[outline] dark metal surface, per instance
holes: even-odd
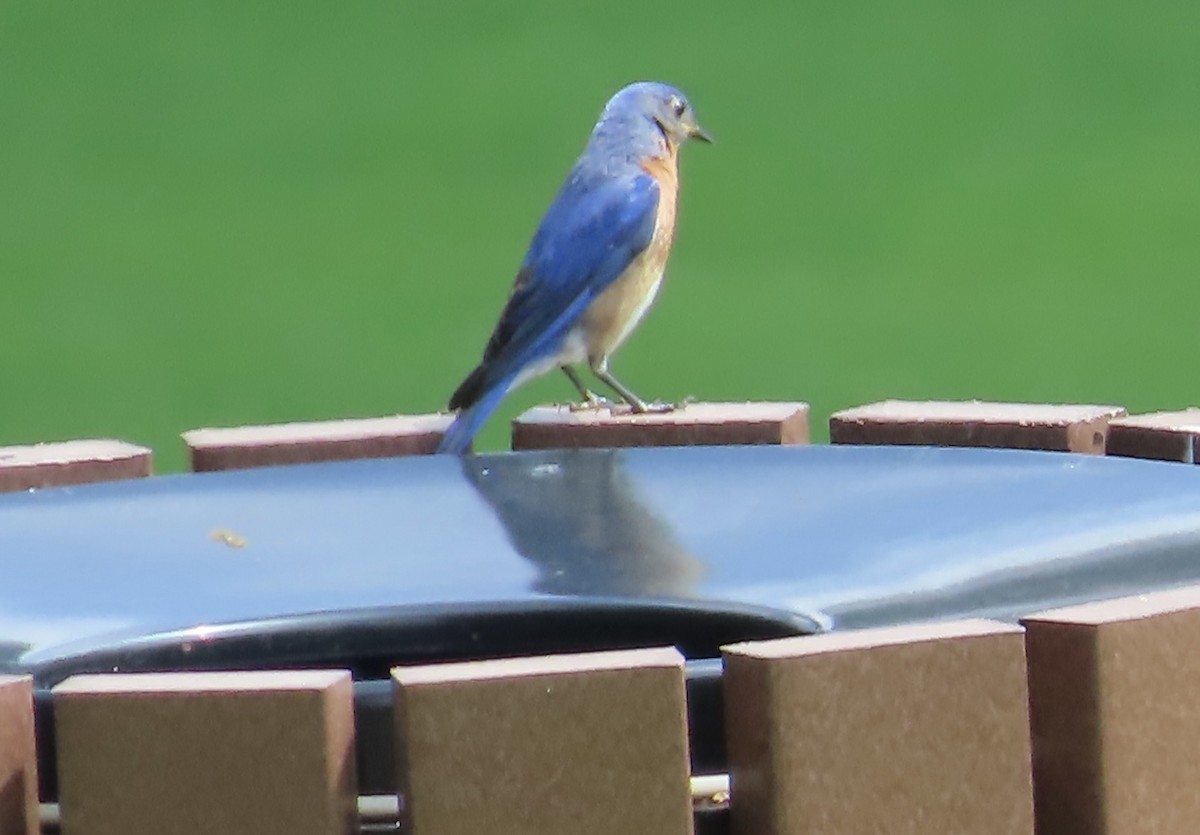
[[[1010,617],[1036,608],[1196,579],[1200,570],[1200,468],[1060,454],[960,449],[813,447],[660,449],[378,460],[170,477],[0,496],[0,669],[34,672],[45,685],[103,655],[103,668],[142,668],[190,663],[301,664],[343,662],[373,674],[397,660],[503,654],[587,645],[625,645],[651,639],[684,645],[691,657],[714,657],[720,643],[746,635],[856,626],[972,614]]]
[[[700,769],[723,765],[718,678],[720,645],[751,638],[960,616],[1014,617],[1042,608],[1200,581],[1200,467],[1061,454],[996,450],[819,446],[556,452],[376,460],[180,476],[0,496],[0,672],[31,672],[42,690],[79,671],[337,666],[355,671],[361,722],[387,721],[386,670],[395,663],[635,646],[677,644],[690,659],[693,743]],[[366,757],[364,791],[387,790],[391,740]]]

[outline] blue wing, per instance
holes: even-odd
[[[576,168],[550,207],[535,234],[504,309],[479,364],[451,396],[449,407],[460,412],[439,445],[439,452],[464,453],[470,446],[472,439],[524,368],[556,354],[570,329],[592,300],[609,287],[650,243],[656,225],[660,191],[657,181],[639,169],[624,177],[613,177],[602,171],[589,175],[587,168]]]
[[[523,358],[522,365],[537,356],[522,357],[528,348],[562,338],[584,307],[622,274],[630,262],[650,244],[656,221],[660,187],[652,177],[641,172],[626,179],[572,177],[548,211],[532,241],[512,293],[486,351],[484,361],[504,355]]]
[[[543,219],[533,239],[504,310],[484,352],[483,361],[452,397],[450,408],[468,407],[500,384],[506,388],[524,367],[553,354],[588,304],[623,273],[633,259],[648,247],[655,228],[660,191],[656,180],[640,171],[626,179],[573,173]]]

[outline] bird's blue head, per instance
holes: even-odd
[[[675,87],[659,82],[637,82],[624,87],[611,98],[604,109],[597,127],[599,133],[608,127],[627,132],[647,134],[655,139],[660,138],[673,151],[691,137],[712,143],[712,138],[699,124],[690,103],[685,95]]]

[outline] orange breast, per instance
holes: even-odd
[[[634,259],[624,273],[597,298],[584,314],[583,329],[589,360],[594,361],[612,354],[628,336],[649,309],[659,289],[673,240],[678,196],[678,182],[676,158],[673,153],[670,158],[646,160],[641,167],[658,181],[660,190],[657,218],[652,238],[645,251]]]

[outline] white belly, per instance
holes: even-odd
[[[568,333],[559,351],[543,359],[530,363],[523,368],[509,387],[510,391],[529,380],[550,372],[562,366],[579,364],[585,361],[588,356],[583,330],[580,325],[576,325]]]

